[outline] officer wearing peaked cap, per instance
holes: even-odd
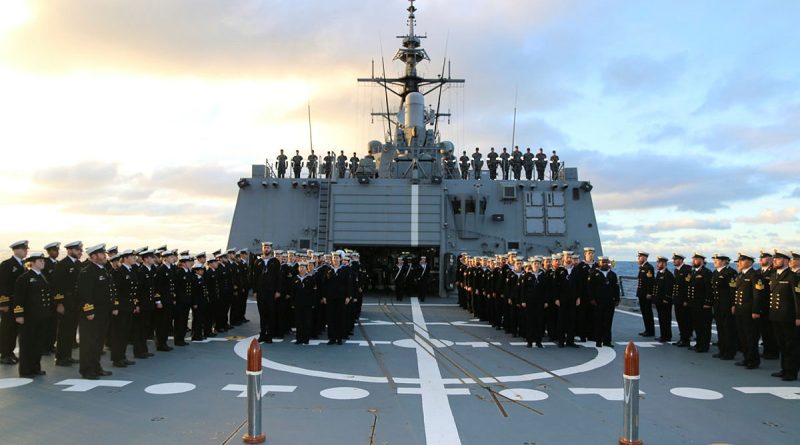
[[[672,338],[672,306],[673,302],[672,297],[674,285],[674,275],[668,270],[667,265],[668,259],[663,256],[658,256],[656,263],[656,271],[653,288],[653,295],[657,310],[659,323],[660,337],[656,340],[663,343],[671,342]]]
[[[14,251],[11,257],[0,263],[0,364],[16,364],[18,359],[14,353],[17,340],[17,324],[14,319],[11,305],[16,280],[25,272],[24,261],[28,254],[28,240],[23,240],[12,243],[9,247]]]
[[[177,346],[186,346],[185,336],[188,330],[188,320],[192,298],[192,275],[191,266],[194,262],[194,258],[187,255],[179,257],[178,267],[175,273],[175,302],[174,325],[174,344]]]
[[[638,334],[644,337],[653,337],[655,334],[655,330],[653,312],[653,288],[655,277],[654,268],[647,260],[649,256],[648,252],[638,251],[637,256],[639,267],[637,279],[637,290],[636,294],[638,301],[644,324],[644,331]]]
[[[730,259],[727,255],[715,254],[713,258],[715,269],[712,275],[712,280],[711,284],[713,300],[713,314],[717,324],[719,353],[713,356],[724,360],[732,360],[736,354],[737,348],[737,337],[735,329],[735,321],[732,312],[734,301],[734,291],[736,287],[736,272],[729,265]]]
[[[162,263],[156,268],[155,283],[156,289],[154,297],[154,316],[156,347],[156,351],[168,352],[174,349],[167,344],[168,334],[171,328],[174,316],[175,306],[176,284],[177,267],[174,265],[177,257],[173,250],[166,250],[162,252]]]
[[[153,323],[155,306],[156,282],[156,265],[155,267],[156,256],[154,250],[146,250],[140,253],[141,264],[137,270],[139,314],[135,313],[132,318],[132,324],[131,335],[133,346],[134,358],[146,359],[154,355],[148,351],[147,342],[147,337],[152,333],[154,328]]]
[[[697,340],[695,346],[689,348],[699,353],[703,353],[708,352],[710,344],[713,298],[711,286],[712,273],[709,269],[705,267],[705,256],[699,253],[695,252],[692,258],[693,262],[692,276],[688,291],[688,296],[689,306],[692,311],[692,321]]]
[[[116,297],[113,302],[110,334],[111,358],[113,366],[123,368],[136,363],[127,359],[127,347],[130,340],[130,336],[133,316],[140,314],[139,300],[139,278],[134,268],[136,251],[126,250],[118,254],[121,264],[112,274],[116,290]]]
[[[81,271],[78,278],[77,291],[81,314],[79,323],[81,336],[80,347],[80,373],[84,379],[96,380],[101,376],[108,376],[112,373],[103,369],[100,363],[100,358],[109,324],[113,303],[116,298],[116,288],[111,275],[106,268],[107,254],[104,243],[87,248],[89,259],[86,265]]]
[[[45,277],[52,287],[53,279],[53,274],[58,263],[58,257],[60,253],[61,242],[53,242],[43,246],[46,254],[46,259],[43,271]],[[45,345],[43,348],[43,354],[49,354],[55,352],[55,344],[57,331],[58,319],[57,317],[50,317],[45,338]]]
[[[691,310],[689,306],[688,295],[689,285],[693,276],[691,265],[685,264],[685,256],[674,251],[672,258],[674,270],[674,279],[671,293],[673,302],[675,309],[675,315],[679,331],[679,340],[673,344],[679,347],[686,347],[690,346],[690,339],[693,330],[691,316]]]
[[[19,327],[20,346],[19,367],[19,374],[22,378],[45,374],[40,364],[43,347],[48,336],[47,327],[53,314],[52,290],[48,281],[44,276],[45,256],[42,252],[30,254],[24,261],[29,264],[30,268],[15,280],[13,299],[13,315]]]
[[[737,264],[738,273],[735,282],[733,314],[735,319],[737,333],[740,347],[743,352],[744,358],[735,364],[750,369],[756,369],[760,363],[758,343],[759,338],[758,319],[762,315],[761,302],[768,298],[768,291],[766,283],[757,271],[753,269],[754,257],[739,252]]]
[[[65,245],[68,254],[56,265],[51,284],[55,293],[54,300],[58,322],[55,362],[56,366],[71,366],[79,361],[71,358],[81,312],[76,289],[79,274],[83,266],[81,259],[83,252],[83,245],[81,241],[74,241]]]
[[[800,326],[800,286],[797,275],[787,265],[790,255],[783,251],[775,250],[773,257],[774,270],[770,280],[769,315],[780,352],[781,364],[781,370],[771,375],[778,377],[785,381],[792,381],[797,380],[800,363],[800,347],[797,330]]]

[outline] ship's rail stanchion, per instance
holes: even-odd
[[[262,409],[261,392],[262,359],[260,346],[256,339],[253,339],[248,349],[247,358],[247,432],[242,438],[244,443],[252,444],[263,443],[266,439],[266,435],[262,431],[262,420],[261,413]]]
[[[623,383],[624,399],[623,422],[623,435],[619,440],[619,445],[643,445],[643,441],[639,439],[639,377],[639,356],[638,349],[631,340],[626,347],[624,354],[624,364]]]

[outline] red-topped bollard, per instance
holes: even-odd
[[[261,403],[261,377],[262,371],[261,348],[257,340],[253,339],[248,349],[247,358],[247,397],[248,431],[243,437],[243,442],[250,444],[263,443],[266,439],[266,435],[262,432]]]
[[[643,442],[638,438],[639,416],[639,353],[634,343],[631,340],[626,347],[624,354],[624,371],[623,376],[624,402],[623,435],[619,440],[619,445],[643,445]]]

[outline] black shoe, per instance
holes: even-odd
[[[743,361],[737,361],[739,362],[735,362],[734,365],[739,366],[747,366],[747,364]]]
[[[714,353],[716,354],[712,354],[712,358],[720,358],[722,357],[720,353]]]
[[[747,364],[744,368],[750,370],[759,368],[759,365],[757,364]]]
[[[607,347],[614,348],[614,345],[611,343],[610,342],[602,344]]]
[[[708,351],[708,349],[699,349],[695,348],[695,352],[698,353],[707,353]]]
[[[173,348],[166,346],[160,346],[155,350],[163,352],[168,352],[172,350]]]
[[[116,361],[112,362],[112,366],[120,368],[125,368],[128,366],[125,360],[122,361]]]
[[[42,370],[37,370],[39,371],[36,371],[31,375],[36,376],[42,376],[46,375],[46,371]]]
[[[602,342],[599,341],[595,343],[595,346],[599,348],[603,347],[602,346]]]
[[[532,344],[533,346],[532,342],[528,342],[526,346],[528,348],[532,348]]]
[[[147,357],[151,357],[155,355],[154,353],[148,352],[145,354]]]
[[[579,348],[579,345],[578,345],[573,342],[571,343],[567,343],[567,346],[570,347],[575,348]]]
[[[72,358],[69,358],[68,361],[74,364],[79,364],[80,362],[80,360]]]
[[[796,381],[797,379],[797,374],[786,374],[780,379],[783,381]]]
[[[638,335],[645,337],[654,337],[655,335],[654,333],[650,332],[643,332]]]
[[[100,376],[111,376],[113,373],[110,371],[102,370],[97,374]]]
[[[777,355],[762,355],[763,359],[768,360],[776,360],[780,357]]]
[[[538,348],[543,348],[543,346],[541,342],[536,342],[537,349]]]
[[[587,340],[587,338],[585,337],[581,337],[580,340],[582,342],[586,342]]]
[[[783,378],[785,374],[783,370],[780,371],[776,372],[775,372],[771,374],[772,377]]]
[[[244,317],[241,321],[244,323],[246,323],[250,322],[250,320],[245,318]]]
[[[560,348],[564,348],[565,346],[563,342],[558,342],[558,347]]]
[[[694,351],[697,348],[694,346],[690,346],[689,345],[688,350]]]
[[[84,379],[91,380],[99,380],[99,376],[94,374],[85,374],[87,375],[82,375],[80,376]]]
[[[343,343],[343,342],[341,339],[336,341],[337,345],[342,345]]]
[[[329,340],[327,343],[327,345],[332,345],[336,344],[336,341],[334,340]]]
[[[56,360],[55,363],[56,366],[67,367],[71,367],[73,363],[67,360]]]
[[[182,342],[175,342],[174,345],[177,346],[187,346],[188,344],[188,343],[184,341]]]
[[[10,365],[14,365],[16,362],[10,357],[2,357],[4,358],[0,358],[0,364]]]
[[[138,359],[148,359],[149,357],[149,355],[145,354],[135,354],[134,357]]]
[[[129,366],[137,364],[135,363],[137,362],[133,361],[125,359],[124,362]]]
[[[212,333],[210,334],[209,334],[205,337],[212,337],[210,338],[217,337],[217,334],[216,333]]]
[[[722,360],[727,361],[735,360],[733,356],[723,356],[719,358]]]

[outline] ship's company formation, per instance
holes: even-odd
[[[550,179],[557,179],[564,165],[554,149],[549,157],[541,147],[534,154],[529,147],[523,153],[517,145],[510,153],[505,146],[499,154],[492,146],[484,161],[480,148],[476,147],[470,156],[465,150],[458,159],[453,153],[446,153],[441,159],[441,167],[445,179],[481,179],[484,165],[488,168],[489,179],[518,180],[526,180],[534,180],[544,181],[548,170]],[[362,161],[355,152],[349,158],[342,149],[337,157],[336,151],[329,151],[321,158],[312,150],[305,159],[297,149],[294,156],[290,158],[281,150],[274,165],[277,178],[285,178],[288,170],[293,178],[300,178],[305,169],[308,178],[334,178],[357,177]],[[374,163],[375,157],[370,153],[363,158],[370,164]]]
[[[20,377],[43,375],[42,355],[53,355],[56,366],[78,366],[79,375],[89,380],[112,374],[100,363],[106,347],[112,367],[134,366],[134,360],[154,357],[148,339],[161,354],[226,332],[249,321],[244,317],[249,296],[256,300],[259,316],[259,343],[294,334],[296,344],[303,345],[327,332],[328,345],[340,345],[352,334],[360,314],[368,278],[357,252],[344,249],[329,253],[274,250],[271,242],[264,242],[259,256],[245,249],[194,253],[164,247],[123,250],[101,244],[85,248],[80,240],[65,244],[66,255],[60,259],[61,243],[47,244],[42,252],[30,252],[27,240],[12,243],[13,256],[0,263],[0,364],[18,366]],[[728,255],[713,255],[713,269],[706,266],[706,256],[696,252],[689,258],[676,252],[669,258],[658,256],[653,268],[647,252],[639,252],[637,295],[645,327],[640,336],[655,337],[654,307],[659,319],[659,342],[672,342],[672,315],[674,310],[679,336],[674,344],[703,354],[711,349],[712,319],[716,322],[718,351],[714,356],[723,360],[733,360],[742,353],[737,365],[750,370],[759,367],[762,359],[781,359],[774,376],[788,381],[797,379],[800,350],[800,253],[777,250],[754,256],[738,253],[735,270]],[[459,254],[456,283],[459,305],[508,335],[525,338],[529,347],[541,347],[545,336],[561,347],[578,347],[576,340],[594,342],[597,347],[613,347],[611,335],[615,308],[620,302],[620,282],[608,258],[595,256],[594,248],[585,248],[582,256],[569,251],[553,255],[522,258],[515,252],[490,257]],[[429,262],[424,258],[398,258],[391,275],[398,301],[409,294],[423,299],[436,288]]]

